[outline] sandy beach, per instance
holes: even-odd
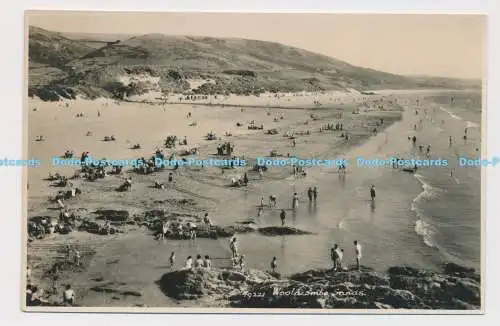
[[[338,167],[309,167],[306,177],[294,177],[291,167],[271,167],[261,175],[251,169],[257,157],[269,157],[271,151],[303,158],[330,159],[367,157],[372,158],[408,155],[408,136],[415,134],[411,127],[418,119],[413,112],[420,95],[409,91],[397,96],[348,94],[322,95],[319,105],[311,105],[319,96],[309,97],[310,106],[304,106],[304,96],[282,96],[287,107],[270,109],[267,104],[276,100],[271,97],[257,105],[249,97],[227,101],[239,106],[157,103],[119,102],[105,100],[58,102],[29,101],[29,157],[41,160],[42,166],[29,169],[28,219],[44,216],[56,218],[61,213],[56,204],[46,200],[60,189],[44,179],[51,173],[71,176],[78,167],[52,166],[52,158],[72,149],[77,157],[86,150],[94,158],[129,159],[152,156],[159,147],[166,153],[176,153],[180,148],[198,147],[197,157],[204,159],[215,157],[217,144],[228,141],[235,145],[234,155],[250,161],[249,166],[224,169],[217,167],[182,167],[176,170],[171,167],[149,174],[138,174],[128,166],[120,176],[110,175],[92,182],[79,178],[70,181],[83,192],[79,196],[65,201],[66,211],[75,213],[79,219],[104,224],[98,210],[125,211],[130,215],[127,222],[112,223],[118,234],[98,235],[77,230],[65,235],[58,233],[28,242],[28,264],[32,269],[32,280],[45,290],[71,283],[78,295],[78,304],[84,306],[134,307],[195,306],[202,303],[195,301],[179,301],[164,295],[157,285],[159,277],[170,269],[169,256],[173,250],[177,258],[172,270],[181,269],[187,256],[210,255],[214,268],[231,269],[229,237],[207,238],[199,237],[195,240],[156,240],[152,229],[142,223],[147,215],[160,211],[181,221],[191,220],[201,224],[203,213],[208,213],[216,227],[236,227],[251,220],[251,228],[277,227],[280,231],[280,208],[287,211],[286,227],[312,233],[308,235],[285,235],[265,236],[258,232],[236,233],[241,251],[249,268],[266,271],[273,256],[279,258],[279,273],[284,276],[310,269],[330,267],[329,249],[335,242],[345,249],[345,265],[354,265],[353,240],[362,239],[365,265],[382,272],[390,266],[410,265],[436,270],[444,258],[433,246],[422,246],[424,239],[410,229],[420,225],[406,218],[412,198],[421,191],[412,175],[394,169],[349,167],[346,174],[339,174]],[[82,254],[81,266],[68,266],[57,272],[56,280],[48,271],[65,259],[65,249],[68,245]],[[161,144],[169,134],[187,138],[188,145],[166,150]],[[341,121],[350,136],[349,141],[342,137],[343,131],[319,130],[323,126]],[[230,187],[231,179],[246,173],[250,181],[246,187]],[[129,176],[134,182],[131,191],[117,192],[116,188]],[[383,199],[370,203],[368,190],[371,184],[377,184],[377,196]],[[318,201],[308,202],[307,187],[319,188]],[[292,210],[291,199],[294,192],[299,194],[299,208]],[[268,207],[269,195],[277,196],[277,208]],[[219,140],[205,140],[207,132],[215,132]],[[249,130],[248,125],[253,121],[258,126],[263,125],[263,130]],[[154,181],[165,184],[165,189],[154,189]],[[257,210],[262,197],[265,205],[260,216]],[[277,135],[265,134],[268,129],[278,129]],[[102,139],[113,134],[116,140],[106,142]],[[33,141],[37,135],[44,135],[45,141]],[[295,133],[295,147],[287,134]],[[203,305],[216,306],[220,304],[210,300]],[[141,144],[141,149],[131,149],[132,144]],[[175,181],[167,182],[170,171]],[[58,300],[56,291],[50,300]]]
[[[373,109],[382,102],[376,97],[367,101],[366,97],[346,94],[342,97],[323,95],[324,104],[317,106],[311,105],[315,98],[309,98],[309,109],[303,107],[304,96],[284,96],[287,107],[280,109],[269,109],[265,106],[276,99],[271,98],[260,108],[242,108],[214,106],[166,104],[159,105],[117,102],[103,100],[91,101],[79,100],[66,103],[29,100],[29,156],[42,160],[42,167],[29,169],[29,189],[28,216],[56,216],[60,212],[46,199],[60,189],[51,187],[51,182],[43,181],[51,172],[71,176],[77,168],[52,166],[52,157],[63,155],[66,150],[73,150],[77,157],[84,151],[89,151],[92,158],[127,159],[151,156],[167,135],[177,135],[181,140],[185,135],[189,145],[195,144],[199,149],[197,157],[208,158],[214,156],[216,144],[227,140],[235,145],[235,156],[244,156],[250,161],[260,156],[267,157],[272,149],[284,155],[291,153],[300,157],[337,158],[375,134],[373,128],[380,118],[384,118],[384,128],[401,118],[401,110],[399,106],[386,103],[384,109]],[[257,173],[249,172],[250,185],[244,188],[229,188],[231,178],[249,169],[238,168],[222,173],[219,167],[189,167],[175,172],[175,185],[159,190],[152,187],[156,179],[167,184],[167,171],[150,175],[133,174],[134,190],[123,194],[114,190],[123,181],[123,177],[109,176],[96,182],[71,181],[83,191],[81,197],[67,201],[67,208],[83,218],[95,219],[94,211],[101,209],[126,210],[133,216],[157,209],[200,216],[207,211],[215,224],[228,225],[255,218],[260,198],[273,194],[278,197],[278,206],[289,210],[292,188],[300,192],[304,202],[306,187],[327,173],[336,173],[336,168],[319,171],[326,168],[310,167],[307,178],[291,180],[291,168],[269,168],[261,181]],[[230,266],[227,239],[219,240],[197,239],[195,244],[188,245],[188,241],[168,241],[160,244],[148,232],[136,226],[126,226],[126,235],[111,238],[106,242],[106,236],[97,237],[100,243],[104,242],[106,246],[102,247],[84,233],[72,232],[73,237],[108,260],[133,237],[134,256],[142,257],[135,263],[144,267],[150,259],[157,265],[165,264],[170,250],[176,250],[179,265],[187,255],[199,252],[210,253],[216,266]],[[36,240],[28,246],[29,263],[37,259],[37,246],[55,246],[68,236],[56,234],[42,240]],[[321,126],[338,121],[338,113],[342,113],[343,130],[349,130],[351,140],[345,141],[337,131],[318,132]],[[263,225],[278,225],[277,210],[266,210],[257,223]],[[260,268],[266,268],[270,257],[248,255],[248,264]],[[263,250],[258,243],[261,236],[251,234],[241,239],[243,248],[255,243],[256,252]],[[297,137],[297,145],[293,149],[290,139],[282,134],[287,132],[304,133],[309,130],[312,134]],[[206,141],[203,136],[212,131],[221,136],[227,131],[233,135],[217,141]],[[293,215],[293,227],[311,228],[308,222]],[[35,268],[33,274],[41,274],[53,261],[44,258],[39,268]],[[291,256],[283,266],[283,272],[296,270]],[[256,125],[264,124],[264,130],[248,130],[246,125],[253,120]],[[82,273],[79,288],[87,286],[90,271]],[[119,259],[117,270],[130,272],[131,266]],[[278,135],[267,135],[263,132],[272,128],[280,130]],[[92,296],[85,295],[82,304],[94,304]],[[114,135],[117,140],[113,142],[101,141],[107,135]],[[44,135],[46,140],[38,143],[33,140],[38,135]],[[99,258],[88,264],[99,269]],[[249,105],[253,99],[246,98],[240,105]],[[141,144],[141,149],[129,149],[135,143]],[[186,205],[179,204],[184,199],[192,200]],[[355,108],[361,109],[359,114],[351,114]],[[75,283],[74,276],[68,275],[68,279]],[[83,118],[76,117],[76,113],[83,113]],[[243,127],[236,127],[236,122],[241,122]],[[157,250],[154,257],[146,257]],[[145,300],[151,305],[156,300]],[[188,126],[196,120],[197,126]],[[242,197],[247,204],[241,205]],[[187,119],[188,111],[193,115]],[[86,136],[89,130],[93,136]],[[318,223],[315,229],[322,229]],[[296,98],[298,103],[292,106]]]

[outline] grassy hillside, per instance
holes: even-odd
[[[119,38],[115,37],[66,35],[48,31],[35,27],[29,27],[29,92],[47,100],[57,100],[59,96],[72,97],[78,94],[92,98],[100,96],[121,97],[125,94],[136,94],[152,89],[159,89],[166,93],[189,91],[202,94],[225,94],[229,93],[244,94],[269,92],[338,90],[352,88],[360,90],[392,88],[461,88],[474,86],[461,80],[423,77],[413,78],[353,66],[345,62],[301,49],[275,43],[254,40],[204,37],[172,36],[155,34]],[[206,80],[197,87],[190,89],[190,79]]]

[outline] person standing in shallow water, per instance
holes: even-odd
[[[309,200],[309,202],[312,202],[313,196],[313,191],[311,187],[309,187],[307,192]]]
[[[356,264],[357,270],[360,270],[360,260],[362,256],[362,250],[361,246],[356,239],[354,242],[355,250],[356,260]]]
[[[298,206],[298,202],[299,198],[297,193],[295,192],[293,196],[292,203],[292,209],[296,210]]]
[[[318,192],[317,191],[317,187],[314,187],[313,190],[313,198],[315,202],[317,199]]]
[[[173,250],[172,252],[169,259],[170,267],[171,269],[174,266],[175,262],[175,253]]]
[[[282,209],[280,214],[281,222],[281,226],[284,226],[285,224],[286,217],[286,213],[284,209]]]
[[[376,194],[375,190],[375,186],[373,184],[370,189],[370,194],[372,202],[374,199],[375,201]]]

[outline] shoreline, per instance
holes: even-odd
[[[169,189],[175,190],[183,194],[184,199],[188,200],[189,198],[194,196],[199,203],[193,206],[194,212],[207,211],[213,211],[213,206],[211,210],[209,207],[214,205],[208,204],[212,199],[212,195],[204,198],[199,194],[204,193],[209,193],[209,191],[201,189],[206,189],[215,186],[219,189],[227,179],[222,178],[216,174],[212,173],[206,173],[199,175],[198,171],[194,171],[190,169],[185,171],[180,171],[178,175],[176,173],[176,182],[178,178],[178,183],[188,185],[191,189],[188,190],[184,187],[180,187],[177,185]],[[373,135],[368,132],[359,136],[354,138],[353,143],[349,144],[344,143],[344,144],[336,142],[336,149],[339,153],[350,148],[352,149],[357,145],[364,143],[370,139]],[[270,175],[266,174],[266,178],[272,182],[274,180],[279,180],[283,181],[286,178],[283,172],[286,169],[282,169],[281,173],[273,173],[270,171]],[[234,137],[231,139],[238,139],[238,141],[243,141],[247,138],[251,137],[257,134],[242,134]],[[201,183],[198,182],[196,187],[192,187],[197,183],[193,184],[192,180],[194,176],[191,174],[194,172],[200,179]],[[148,182],[147,180],[152,178],[144,178],[139,176],[139,183]],[[208,145],[209,147],[211,143],[207,143],[202,146],[198,147],[203,151]],[[136,213],[129,214],[132,216],[135,214],[144,214],[144,212],[138,212],[135,209]],[[177,194],[172,200],[181,200]],[[233,215],[240,215],[242,214],[233,211]],[[219,194],[221,195],[215,197],[223,198],[224,194]],[[182,207],[178,207],[181,212],[185,210]],[[203,183],[203,179],[206,180],[208,179],[207,183]],[[230,189],[230,191],[239,190],[241,189]],[[196,208],[201,202],[201,207]],[[220,212],[215,212],[216,215],[220,214]],[[226,105],[229,107],[233,107],[233,105]],[[393,121],[388,120],[391,125]],[[176,206],[166,209],[170,210]],[[386,125],[383,127],[386,128],[390,126]],[[327,151],[331,151],[330,146]],[[379,132],[383,132],[383,130],[379,130]],[[167,103],[168,106],[171,103]],[[71,279],[70,275],[68,279]],[[212,105],[215,107],[217,105]],[[287,110],[288,108],[283,109]],[[126,208],[126,204],[124,208]]]

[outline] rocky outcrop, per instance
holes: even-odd
[[[214,298],[229,297],[245,290],[250,286],[276,279],[269,274],[256,270],[250,270],[244,273],[236,270],[212,269],[199,268],[197,269],[175,271],[164,274],[161,279],[156,282],[164,294],[175,299],[197,299],[206,296],[213,296]]]
[[[474,270],[448,263],[440,273],[408,267],[392,267],[385,273],[378,273],[363,266],[361,270],[335,271],[328,269],[311,270],[282,279],[275,277],[268,273],[253,270],[243,273],[239,271],[217,269],[211,270],[200,269],[192,271],[182,270],[165,274],[158,283],[163,292],[168,296],[177,299],[199,299],[209,295],[226,300],[228,306],[243,308],[294,308],[345,309],[430,309],[473,310],[480,309],[481,304],[480,277]]]
[[[305,235],[312,234],[314,233],[310,232],[291,227],[283,226],[272,226],[270,227],[263,227],[258,229],[258,231],[262,234],[267,236],[286,235]]]
[[[442,309],[471,309],[471,307],[479,307],[481,303],[480,274],[475,273],[474,269],[467,268],[451,263],[445,265],[442,274],[429,271],[424,271],[409,267],[392,267],[388,271],[391,287],[397,289],[404,289],[409,291],[422,298],[425,303],[430,306]]]

